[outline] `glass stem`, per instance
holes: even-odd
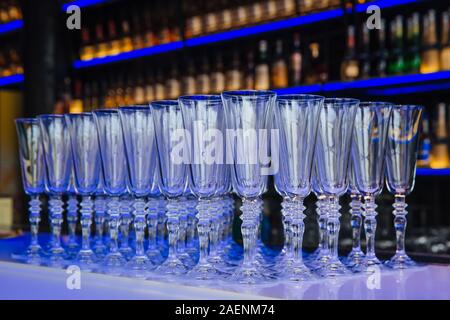
[[[147,202],[147,219],[148,241],[148,249],[154,250],[158,247],[156,245],[156,241],[158,222],[158,218],[159,200],[155,198],[149,198]]]
[[[362,196],[355,194],[350,194],[351,200],[350,204],[352,236],[352,251],[361,251],[361,237],[362,215]]]
[[[166,222],[167,218],[166,213],[167,209],[166,204],[166,200],[163,198],[159,198],[158,217],[157,238],[157,243],[159,246],[163,246],[165,241]]]
[[[49,203],[49,208],[51,215],[50,221],[51,220],[53,240],[51,250],[53,254],[57,254],[62,252],[63,250],[61,246],[61,241],[60,237],[61,233],[61,225],[63,220],[62,216],[63,210],[64,212],[63,205],[63,201],[61,200],[61,196],[51,196]]]
[[[197,220],[198,218],[197,226],[197,230],[199,238],[199,264],[206,264],[207,262],[209,241],[210,223],[210,219],[209,212],[211,208],[211,200],[207,200],[199,199],[197,206]]]
[[[118,230],[119,226],[120,208],[120,204],[119,197],[111,197],[108,203],[109,228],[110,236],[110,252],[113,253],[117,253],[118,251]]]
[[[180,211],[179,216],[179,228],[178,233],[177,250],[178,252],[183,253],[185,250],[186,245],[187,227],[188,222],[187,219],[187,210],[184,208],[180,208],[179,211]],[[182,200],[182,203],[184,207],[184,205],[186,200]]]
[[[406,217],[407,213],[406,209],[407,205],[405,201],[405,195],[401,194],[395,194],[395,200],[393,205],[394,209],[394,224],[396,232],[396,254],[405,255],[405,234],[407,223],[407,219]]]
[[[376,209],[377,206],[375,202],[375,197],[371,195],[364,197],[364,213],[365,217],[364,224],[366,236],[367,248],[367,252],[366,254],[367,258],[375,258],[375,238],[377,223],[376,218],[377,214]]]
[[[97,196],[94,201],[95,217],[96,239],[96,245],[103,245],[103,236],[105,219],[106,201],[104,196]]]
[[[292,248],[291,243],[292,245],[292,239],[291,220],[292,222],[291,215],[291,202],[289,198],[285,198],[282,203],[282,214],[284,233],[284,249],[288,257],[292,257],[293,255]]]
[[[133,203],[134,209],[134,224],[136,239],[136,256],[145,256],[144,246],[145,224],[145,217],[146,201],[142,198],[136,198]],[[128,236],[126,239],[128,240]]]
[[[41,202],[38,195],[33,195],[35,196],[31,196],[31,198],[29,202],[29,213],[30,231],[31,235],[30,248],[33,249],[37,249],[39,248],[38,239],[39,228],[40,218],[41,206]]]
[[[329,250],[329,243],[328,234],[327,223],[328,219],[326,210],[324,210],[326,205],[326,200],[324,197],[320,196],[318,197],[317,206],[318,219],[319,233],[319,247],[318,245],[319,250],[323,251],[325,252]]]
[[[92,221],[93,207],[94,206],[92,198],[89,196],[84,196],[80,204],[81,206],[81,211],[80,209],[81,215],[82,237],[82,250],[85,251],[90,251],[90,234]]]
[[[187,217],[187,228],[186,241],[186,245],[188,248],[192,248],[194,247],[195,227],[195,214],[194,214],[191,212],[190,212]]]
[[[126,198],[122,198],[124,199],[120,199],[120,227],[121,237],[120,246],[121,250],[128,250],[129,248],[129,240],[130,224],[132,221],[131,210],[132,204],[130,200]]]
[[[327,228],[329,240],[329,247],[331,251],[331,257],[334,259],[338,259],[338,245],[340,226],[340,214],[339,209],[340,211],[339,198],[336,196],[329,196],[329,210],[327,222]]]
[[[291,220],[292,218],[291,225],[292,243],[294,256],[293,257],[296,263],[302,263],[302,246],[304,231],[305,230],[304,219],[306,217],[303,212],[304,212],[305,208],[303,204],[303,198],[299,198],[295,197],[296,198],[291,199],[290,211]]]
[[[79,210],[77,197],[75,195],[71,195],[68,197],[67,204],[67,220],[68,224],[69,240],[69,244],[75,244],[76,242],[76,228],[78,217],[78,208]]]
[[[168,258],[173,260],[177,259],[177,254],[176,256],[178,238],[179,222],[178,214],[179,212],[179,204],[177,199],[167,199],[167,214],[166,212],[167,219],[167,227],[169,239],[169,247]]]
[[[250,199],[244,198],[242,201],[242,205],[241,209],[242,213],[240,219],[242,220],[241,231],[243,239],[244,254],[243,267],[250,267],[254,260],[255,250],[254,251],[255,239],[255,234],[257,234],[258,222],[255,218],[255,214],[261,206],[258,198]]]

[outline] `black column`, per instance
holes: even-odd
[[[59,1],[51,0],[21,0],[24,20],[23,41],[23,57],[25,73],[24,96],[25,116],[33,116],[44,113],[52,113],[55,102],[55,88],[56,56],[55,52],[56,44],[56,36],[57,20],[60,8]]]

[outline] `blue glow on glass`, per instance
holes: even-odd
[[[84,61],[79,60],[74,62],[74,68],[78,69],[83,68],[101,65],[108,64],[120,61],[128,60],[148,56],[155,55],[161,53],[178,50],[184,46],[181,40],[176,42],[168,43],[140,49],[122,53],[114,56],[109,56],[101,58],[95,58],[90,60]]]
[[[1,24],[0,25],[0,34],[6,33],[19,29],[23,27],[23,20],[15,20],[7,23]]]
[[[402,5],[421,2],[420,1],[422,0],[377,0],[379,1],[374,1],[363,4],[356,5],[356,11],[359,12],[366,12],[367,8],[372,5],[375,5],[381,8],[387,8]]]
[[[375,89],[369,90],[365,93],[372,95],[386,96],[401,95],[419,93],[436,91],[441,90],[446,90],[450,89],[450,83],[440,83],[438,84],[425,84],[421,85],[404,87],[400,88]]]
[[[189,47],[218,42],[254,35],[292,27],[315,23],[321,21],[328,20],[343,16],[343,10],[339,9],[335,9],[322,12],[310,14],[278,21],[265,23],[258,25],[246,27],[239,29],[202,36],[186,40],[185,45]]]
[[[450,168],[441,169],[423,168],[417,168],[416,175],[419,176],[450,176]]]
[[[15,74],[17,75],[13,75],[4,77],[0,77],[0,87],[5,86],[22,83],[24,80],[24,75],[22,74]]]
[[[85,7],[96,5],[103,3],[109,2],[111,0],[74,0],[69,3],[63,4],[62,8],[65,12],[70,5],[76,5],[80,7],[80,8]]]

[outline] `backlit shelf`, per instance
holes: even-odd
[[[4,77],[0,77],[0,88],[12,85],[20,84],[23,83],[24,79],[24,75],[22,74],[17,74],[13,75]]]
[[[0,36],[20,29],[23,27],[23,20],[14,20],[7,23],[0,24]]]

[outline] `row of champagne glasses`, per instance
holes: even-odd
[[[321,276],[328,277],[357,272],[372,272],[374,265],[382,266],[375,253],[376,209],[375,198],[383,189],[385,174],[389,191],[395,194],[394,214],[397,239],[397,253],[386,265],[396,268],[403,268],[413,264],[403,249],[406,221],[405,196],[413,189],[421,107],[377,102],[360,102],[356,99],[340,98],[329,99],[310,95],[277,95],[270,91],[231,91],[218,96],[188,96],[169,101],[156,101],[147,106],[130,106],[78,114],[40,116],[36,119],[17,119],[24,189],[32,198],[30,205],[30,218],[32,241],[27,257],[39,257],[39,247],[37,240],[40,206],[39,195],[45,192],[50,195],[49,206],[52,235],[50,260],[53,265],[62,263],[67,258],[59,240],[63,209],[62,196],[68,194],[69,245],[75,246],[74,233],[77,205],[75,195],[82,196],[81,207],[82,245],[76,260],[84,269],[123,274],[124,268],[129,275],[145,277],[151,274],[168,277],[187,274],[189,279],[204,280],[226,279],[241,283],[259,283],[274,279],[301,281]],[[285,246],[280,254],[267,251],[257,242],[262,205],[260,197],[267,189],[267,179],[270,174],[274,174],[276,190],[283,196],[283,223],[285,230]],[[241,231],[243,240],[243,259],[239,262],[235,254],[225,255],[224,246],[219,246],[232,212],[231,191],[242,199]],[[303,200],[311,191],[316,194],[320,239],[319,248],[303,262],[304,209]],[[342,263],[338,256],[339,219],[340,215],[339,197],[346,193],[351,194],[353,249]],[[157,229],[165,218],[169,244],[166,260],[156,245]],[[125,243],[124,249],[118,246],[119,231],[126,237],[131,219],[134,227],[134,251]],[[366,255],[360,249],[360,232],[363,215],[367,244]],[[90,231],[93,214],[96,222],[96,243],[93,251],[90,246]],[[103,223],[108,218],[109,250],[102,243]],[[198,237],[198,251],[186,238],[193,239],[195,224]],[[143,249],[146,229],[148,234],[148,250]],[[234,244],[227,241],[227,249]]]

